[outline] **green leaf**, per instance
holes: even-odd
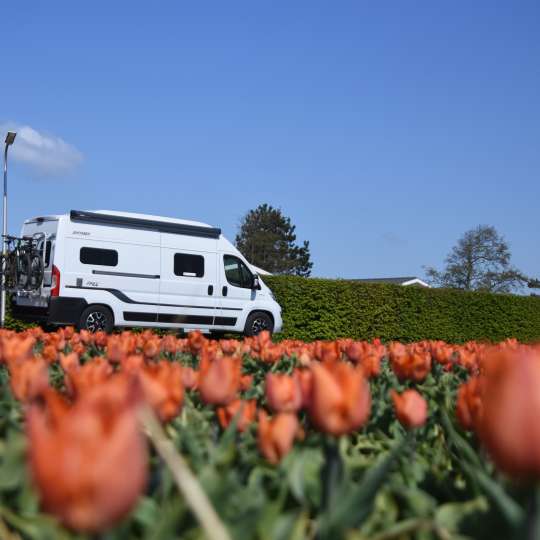
[[[438,526],[448,532],[453,534],[458,532],[461,521],[468,516],[472,514],[488,512],[489,507],[485,497],[478,497],[472,500],[464,502],[448,503],[444,504],[438,508],[435,514],[435,520]]]
[[[380,460],[378,464],[366,472],[359,486],[347,486],[342,489],[339,499],[341,503],[333,507],[325,514],[321,516],[319,524],[321,538],[334,538],[348,528],[361,525],[370,513],[377,493],[386,480],[394,464],[399,456],[406,448],[410,439],[410,435],[396,444],[390,453]]]

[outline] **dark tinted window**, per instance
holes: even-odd
[[[46,243],[45,250],[45,267],[48,267],[50,263],[50,260],[52,243],[51,241],[47,241]]]
[[[174,274],[178,276],[197,277],[204,277],[204,257],[200,255],[195,255],[179,253],[174,254]]]
[[[44,257],[44,267],[48,267],[50,263],[52,244],[51,240],[47,240],[45,244]],[[37,248],[41,254],[42,252],[43,254],[43,240],[42,240],[38,243]]]
[[[228,255],[224,255],[224,262],[225,274],[228,282],[232,285],[239,287],[251,289],[253,280],[252,274],[244,263],[236,257]]]
[[[117,266],[118,262],[118,255],[117,251],[113,250],[95,248],[83,247],[80,251],[80,262],[84,264],[88,264],[106,266]]]

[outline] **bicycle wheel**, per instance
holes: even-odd
[[[16,266],[17,270],[16,279],[16,285],[18,289],[28,290],[29,280],[30,282],[31,262],[30,255],[28,252],[21,250],[17,255],[17,262]]]
[[[29,255],[30,260],[29,265],[28,286],[29,290],[37,290],[42,284],[44,276],[44,266],[43,261],[41,255],[35,252]]]

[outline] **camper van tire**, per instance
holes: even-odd
[[[249,336],[254,336],[260,333],[261,331],[266,330],[272,334],[274,326],[272,317],[268,313],[260,311],[255,311],[249,315],[246,321],[244,332],[244,335]]]
[[[92,332],[102,331],[109,333],[113,330],[114,324],[114,320],[112,312],[108,307],[101,305],[90,305],[82,312],[78,327],[79,330],[86,330]]]

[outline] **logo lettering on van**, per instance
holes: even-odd
[[[99,286],[98,282],[92,281],[87,281],[86,284],[88,286],[94,287],[98,287]]]
[[[78,231],[74,230],[72,234],[77,235],[82,235],[86,236],[90,235],[90,232],[84,231]]]

